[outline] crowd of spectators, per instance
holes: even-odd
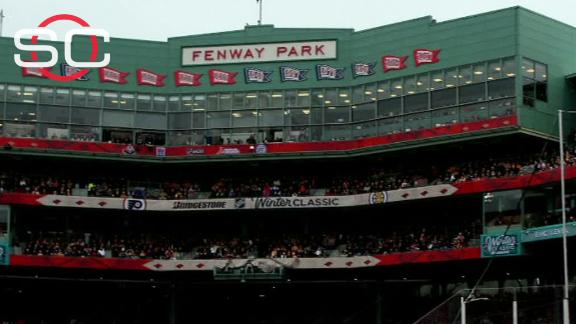
[[[204,182],[189,180],[169,181],[159,184],[152,184],[132,179],[74,179],[62,177],[47,177],[4,173],[0,174],[0,193],[12,191],[39,194],[73,195],[74,189],[86,189],[89,196],[112,197],[124,198],[128,197],[154,199],[183,199],[206,198],[289,196],[305,196],[317,194],[334,195],[346,195],[442,184],[474,181],[482,179],[508,177],[555,169],[559,167],[559,159],[554,152],[543,156],[537,155],[504,159],[489,159],[442,167],[427,167],[420,170],[390,170],[378,169],[361,176],[338,176],[323,179],[317,176],[284,177],[278,176],[255,178],[244,177],[224,178]],[[565,158],[567,165],[575,165],[576,158],[573,152],[567,151]]]
[[[183,239],[157,235],[143,235],[122,237],[117,235],[110,236],[87,233],[81,235],[58,232],[44,233],[27,233],[21,237],[15,245],[21,247],[21,253],[25,255],[88,257],[138,258],[155,259],[204,259],[261,258],[284,258],[379,255],[383,254],[444,249],[460,249],[468,246],[471,238],[478,234],[474,230],[458,231],[439,230],[434,232],[423,228],[415,231],[410,231],[373,234],[282,235],[277,237],[231,238],[224,239],[187,237]]]

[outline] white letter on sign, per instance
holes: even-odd
[[[110,53],[104,53],[104,57],[102,61],[98,62],[77,62],[72,59],[72,40],[75,35],[97,36],[101,36],[104,42],[110,42],[110,35],[106,30],[100,29],[82,28],[84,29],[73,29],[68,31],[65,36],[65,57],[66,63],[73,67],[82,68],[98,68],[107,66],[110,62]]]
[[[57,41],[57,36],[55,32],[46,28],[38,28],[36,29],[22,29],[17,31],[14,36],[14,41],[16,48],[24,51],[39,52],[50,52],[52,58],[47,62],[28,62],[22,61],[20,54],[14,54],[14,59],[16,64],[21,67],[28,68],[40,68],[51,67],[57,64],[58,60],[58,54],[57,49],[49,45],[36,45],[32,44],[30,45],[22,44],[21,39],[23,35],[41,35],[48,36],[50,41]]]

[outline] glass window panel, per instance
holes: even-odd
[[[21,102],[23,97],[22,88],[21,86],[11,85],[10,84],[7,88],[7,101],[12,102]]]
[[[193,145],[192,142],[192,132],[190,131],[172,131],[171,133],[170,131],[167,140],[167,145],[172,146],[178,146]]]
[[[232,128],[234,129],[225,130],[222,135],[223,141],[224,139],[224,144],[247,144],[247,140],[252,136],[255,140],[256,132],[256,128]]]
[[[168,125],[169,129],[190,129],[192,125],[191,120],[192,116],[190,112],[186,112],[182,113],[176,113],[168,114]]]
[[[488,119],[488,103],[482,103],[480,104],[476,104],[460,107],[460,121],[464,123],[477,121],[484,120]]]
[[[311,111],[311,123],[314,124],[322,124],[323,122],[323,110],[326,108],[312,108]]]
[[[433,109],[443,107],[452,106],[457,104],[457,88],[449,88],[447,89],[437,90],[431,92],[431,106]]]
[[[488,75],[487,80],[492,80],[500,78],[502,75],[502,65],[500,60],[494,60],[488,62]]]
[[[513,58],[503,59],[502,68],[503,76],[510,77],[514,77],[516,74],[516,70],[515,59]]]
[[[232,127],[253,127],[257,125],[257,111],[250,111],[244,110],[246,111],[237,111],[232,113]]]
[[[420,93],[422,94],[417,94],[406,96],[404,98],[404,113],[408,113],[426,110],[429,108],[428,103],[428,93]]]
[[[483,82],[485,81],[487,76],[485,63],[480,63],[472,66],[473,80],[474,83]]]
[[[136,99],[134,94],[128,93],[122,93],[120,96],[119,104],[119,108],[122,109],[130,110],[134,109],[134,108],[136,104]],[[139,109],[142,108],[141,110],[148,110],[149,100],[148,96],[142,96],[142,98],[141,99],[139,95],[138,102]]]
[[[127,127],[132,128],[134,125],[133,116],[133,112],[123,111],[104,110],[102,117],[102,123],[104,126],[119,127]]]
[[[74,107],[71,111],[71,122],[75,124],[94,125],[100,125],[100,110],[96,109],[90,109]]]
[[[228,110],[232,109],[232,94],[228,93],[225,93],[220,95],[219,100],[220,109],[223,110]]]
[[[455,107],[451,108],[447,108],[435,110],[431,112],[432,120],[432,127],[440,127],[447,126],[453,124],[458,123],[458,109]]]
[[[390,97],[398,97],[402,95],[402,90],[403,86],[402,83],[402,79],[395,79],[397,80],[392,80],[390,86]]]
[[[245,97],[245,94],[243,93],[237,93],[233,94],[233,104],[232,109],[238,110],[243,109],[244,109],[245,105],[244,101]]]
[[[143,131],[141,132],[136,132],[136,144],[155,145],[165,145],[166,143],[166,134],[163,132],[147,131]]]
[[[382,119],[378,121],[379,133],[381,135],[387,135],[396,134],[402,132],[403,127],[402,118],[398,117],[394,117],[392,118],[388,118]]]
[[[280,107],[284,107],[284,97],[282,92],[278,91],[273,91],[271,97],[271,107],[276,107],[276,108]]]
[[[205,112],[193,112],[192,116],[193,120],[193,125],[192,123],[193,128],[199,129],[201,128],[205,128],[205,123],[206,125],[205,118]]]
[[[376,88],[377,97],[379,100],[384,99],[388,97],[390,93],[390,88],[389,90],[390,84],[388,81],[382,81],[377,83],[377,90]]]
[[[24,88],[22,102],[29,103],[36,103],[38,100],[38,88],[34,87],[26,86]]]
[[[515,95],[515,78],[505,78],[507,79],[496,80],[488,82],[488,99],[495,99],[505,97],[510,97]]]
[[[70,90],[68,89],[57,89],[56,92],[55,100],[55,104],[59,105],[63,105],[67,106],[70,105]]]
[[[69,119],[69,107],[57,106],[40,106],[39,111],[39,120],[42,121],[60,123],[68,123]]]
[[[429,75],[427,73],[425,74],[421,74],[417,76],[416,83],[416,91],[417,93],[422,92],[429,91],[430,85]]]
[[[353,87],[352,94],[352,102],[355,103],[360,103],[364,102],[364,86],[362,85],[357,86]]]
[[[351,102],[351,94],[349,88],[341,88],[339,89],[338,100],[338,105],[349,105]]]
[[[536,85],[536,99],[542,101],[547,102],[548,97],[547,92],[547,82],[537,82]]]
[[[195,111],[202,111],[206,109],[206,96],[204,95],[196,95],[194,96],[193,109]]]
[[[263,91],[258,93],[259,101],[259,107],[263,108],[267,108],[270,107],[271,103],[271,97],[270,92],[263,92]]]
[[[538,81],[542,82],[547,81],[548,76],[547,65],[539,63],[535,63],[535,79]]]
[[[104,128],[102,134],[102,139],[104,142],[122,144],[128,144],[133,143],[133,131],[125,129],[108,129]],[[133,113],[124,112],[122,113],[129,114]]]
[[[55,90],[52,88],[41,88],[40,93],[40,103],[43,104],[53,104],[55,99]]]
[[[3,128],[3,134],[8,137],[14,137],[29,138],[36,137],[36,124],[24,123],[6,122]]]
[[[184,111],[188,111],[192,110],[195,106],[194,105],[194,98],[191,96],[182,96],[181,101],[182,110]]]
[[[42,138],[57,140],[70,140],[70,131],[68,125],[50,124],[38,124],[39,137]]]
[[[181,110],[180,103],[181,103],[180,98],[179,96],[170,96],[168,100],[168,111],[179,111]]]
[[[321,90],[313,90],[311,100],[312,100],[311,105],[314,107],[320,107],[324,106],[324,97],[323,90],[319,89]]]
[[[484,83],[480,84],[476,84],[464,86],[460,87],[459,91],[460,95],[460,104],[471,103],[485,100],[485,92],[486,88]]]
[[[377,106],[376,102],[371,102],[373,103],[368,103],[356,105],[352,106],[352,119],[355,123],[357,121],[362,121],[374,119],[375,118],[376,110],[376,106]]]
[[[72,125],[70,128],[70,139],[76,141],[88,141],[92,142],[96,141],[100,141],[100,128],[96,127],[86,126],[76,126]]]
[[[158,113],[148,113],[138,112],[136,114],[135,127],[140,128],[149,129],[166,130],[166,114]]]
[[[90,107],[94,107],[98,108],[102,107],[102,93],[97,91],[89,91],[88,94],[86,104],[86,106]]]
[[[324,127],[324,132],[323,136],[324,140],[331,141],[338,141],[349,140],[351,137],[351,129],[350,125],[327,125],[325,126]]]
[[[152,97],[149,95],[144,95],[140,94],[138,95],[137,96],[137,109],[143,111],[150,111],[152,108]]]
[[[309,140],[305,140],[308,141],[322,141],[323,139],[323,133],[324,131],[322,126],[313,126],[309,127]]]
[[[405,132],[416,131],[431,128],[431,124],[430,111],[425,113],[421,113],[409,115],[404,117],[405,121],[404,122],[404,128]]]
[[[86,104],[86,91],[80,90],[73,90],[72,93],[72,106],[80,107],[84,107]]]
[[[296,91],[292,90],[287,90],[289,91],[285,91],[285,106],[288,107],[293,107],[297,106],[297,95]]]
[[[416,93],[416,77],[414,76],[404,77],[404,94],[410,95]]]
[[[458,76],[460,85],[465,85],[470,84],[473,82],[473,78],[472,67],[470,66],[461,66],[459,69],[459,74]]]
[[[210,110],[218,110],[219,95],[215,94],[211,94],[207,96],[207,109]]]
[[[167,101],[165,96],[154,96],[153,100],[153,110],[157,112],[164,112],[166,111]]]
[[[402,99],[400,98],[390,98],[392,99],[380,100],[378,103],[378,117],[389,117],[399,115],[402,113]]]
[[[345,123],[349,122],[350,114],[350,107],[347,106],[343,107],[334,106],[330,106],[325,108],[325,123]]]
[[[445,71],[445,81],[444,83],[446,88],[450,88],[458,86],[459,83],[462,78],[462,76],[458,73],[458,69],[454,68],[453,69],[449,69]]]
[[[378,128],[377,123],[376,121],[370,121],[370,122],[355,124],[352,128],[352,137],[355,139],[371,137],[377,136],[378,132]]]
[[[283,119],[284,114],[283,110],[279,109],[275,109],[277,110],[260,110],[258,116],[259,120],[258,125],[261,126],[281,126],[284,124]]]
[[[37,117],[36,112],[36,108],[37,108],[35,104],[15,103],[8,103],[6,109],[6,119],[10,120],[19,121],[36,121]]]
[[[288,114],[286,116],[287,120],[287,124],[292,125],[305,125],[310,124],[310,120],[311,110],[310,108],[296,108],[298,109],[293,109],[287,110]]]
[[[536,84],[534,80],[529,78],[523,78],[523,93],[524,97],[533,98],[535,98],[536,94],[535,92],[536,88]]]
[[[364,102],[376,101],[378,96],[376,83],[371,83],[366,85],[365,84],[364,95]]]
[[[230,126],[230,112],[210,112],[206,114],[206,128],[229,128]],[[196,124],[194,124],[194,127],[197,128]]]
[[[445,71],[441,70],[440,71],[436,71],[432,72],[431,77],[431,90],[440,89],[444,88],[445,82],[445,77],[444,72]]]
[[[306,142],[310,141],[310,129],[307,127],[292,127],[288,129],[286,141],[291,142]],[[320,128],[320,134],[321,132],[321,125]]]
[[[112,92],[106,92],[105,94],[104,92],[103,102],[103,106],[107,108],[117,108],[119,104],[118,95],[118,93]]]
[[[310,96],[311,94],[309,90],[299,90],[297,93],[297,106],[302,107],[309,107],[311,102]]]
[[[510,116],[516,114],[515,101],[514,97],[509,99],[504,99],[490,102],[489,107],[489,113],[491,118],[495,118],[499,117]]]
[[[337,90],[335,89],[327,89],[325,92],[324,102],[325,106],[327,106],[336,105],[338,101],[338,97]]]
[[[522,63],[521,70],[522,68],[523,77],[534,79],[535,79],[535,62],[531,60],[524,58],[522,59]]]

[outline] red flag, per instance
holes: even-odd
[[[438,63],[439,61],[439,54],[441,51],[440,49],[436,50],[421,49],[418,49],[414,50],[414,58],[416,66],[419,66],[425,64],[431,64]]]
[[[176,71],[174,72],[175,82],[176,86],[200,86],[201,84],[200,80],[202,76],[202,74],[191,73],[183,71]]]
[[[164,80],[166,77],[165,75],[157,74],[147,70],[143,69],[138,69],[137,72],[137,81],[138,85],[149,85],[153,86],[162,87],[164,86]]]
[[[384,69],[384,72],[386,72],[394,70],[401,70],[406,68],[408,66],[404,63],[408,60],[408,56],[384,56],[382,59],[382,65]]]
[[[238,73],[236,72],[228,72],[220,70],[212,69],[209,72],[210,84],[212,85],[221,84],[225,84],[229,85],[234,84],[236,83],[236,79],[235,79]]]
[[[30,68],[22,67],[22,76],[25,77],[34,77],[45,78],[45,77],[42,73],[42,69],[47,69],[45,70],[49,72],[52,68],[51,67],[47,68]]]
[[[99,69],[99,78],[101,83],[108,82],[122,84],[126,84],[127,82],[126,77],[130,74],[127,72],[123,72],[112,68],[106,67],[104,67]]]

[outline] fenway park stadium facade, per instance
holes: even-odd
[[[346,29],[276,28],[270,25],[245,26],[244,30],[171,38],[166,42],[114,39],[100,47],[112,55],[110,64],[69,83],[51,80],[39,69],[17,67],[12,56],[17,52],[12,38],[1,39],[0,93],[0,322],[21,323],[453,323],[462,317],[460,297],[465,297],[468,323],[512,323],[512,301],[517,301],[520,323],[561,323],[563,274],[558,110],[564,110],[567,223],[570,283],[574,283],[576,218],[576,119],[569,113],[576,105],[576,28],[522,8],[516,7],[443,22],[426,17],[361,31]],[[89,56],[91,42],[82,38],[74,41],[74,54]],[[61,61],[49,71],[64,76],[77,71]]]

